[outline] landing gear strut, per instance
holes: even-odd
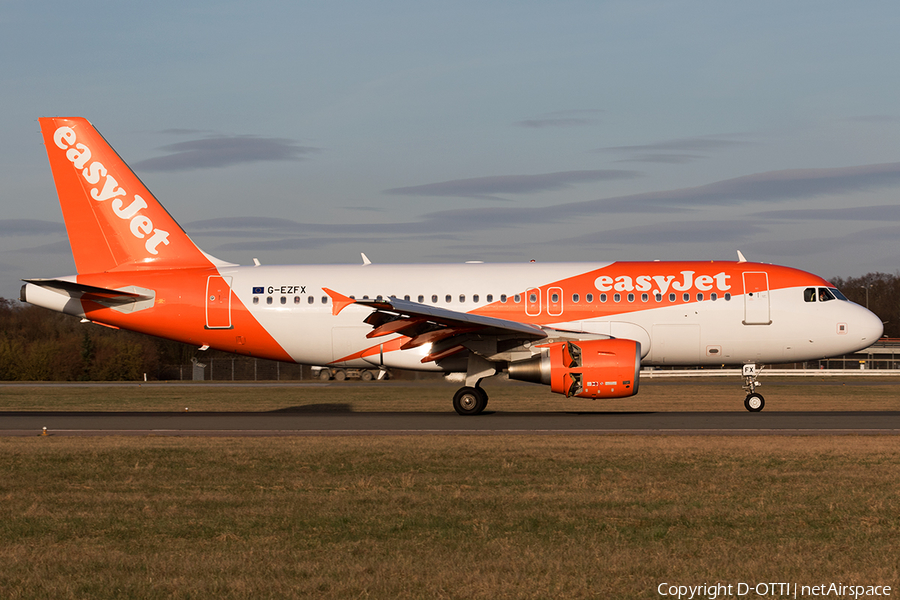
[[[742,374],[744,378],[744,385],[742,386],[748,393],[744,401],[745,408],[751,412],[759,412],[764,408],[765,402],[764,397],[760,394],[755,392],[755,389],[761,385],[757,380],[758,374],[761,368],[757,369],[757,364],[744,364]]]
[[[488,398],[487,393],[477,385],[473,387],[467,386],[459,389],[454,396],[453,401],[454,408],[458,414],[463,416],[480,414],[485,408],[488,402]]]

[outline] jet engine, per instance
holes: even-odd
[[[542,347],[541,355],[522,361],[510,363],[508,369],[510,379],[539,383],[551,386],[551,391],[570,397],[595,398],[618,398],[632,396],[638,392],[641,351],[640,342],[623,339],[606,339],[557,342]]]

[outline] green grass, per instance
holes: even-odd
[[[200,382],[175,385],[157,383],[56,385],[52,384],[0,384],[0,410],[149,411],[262,411],[285,410],[406,411],[452,412],[451,399],[459,384],[430,381],[416,382],[387,381],[366,383],[350,382],[258,385],[240,383],[225,385]],[[727,378],[642,379],[638,395],[630,398],[605,400],[570,399],[552,393],[547,386],[499,380],[485,380],[484,385],[490,396],[490,411],[744,411],[740,377]],[[900,410],[899,378],[763,378],[760,390],[766,397],[765,412],[794,411]]]
[[[228,438],[0,438],[0,596],[10,598],[652,598],[659,583],[790,581],[811,584],[835,581],[897,586],[900,551],[900,448],[893,437],[480,437],[417,437]]]

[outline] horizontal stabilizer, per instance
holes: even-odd
[[[74,297],[79,297],[86,300],[103,301],[116,301],[129,302],[153,299],[152,295],[123,290],[118,290],[88,285],[62,279],[24,279],[25,282],[66,295]]]

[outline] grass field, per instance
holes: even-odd
[[[900,450],[895,438],[529,437],[445,437],[212,439],[194,438],[0,438],[0,596],[15,598],[652,598],[659,583],[834,582],[897,586],[900,549]]]
[[[900,444],[891,436],[756,437],[594,436],[218,438],[0,438],[0,598],[658,598],[658,584],[793,582],[803,585],[835,583],[900,587]],[[182,410],[187,403],[199,410],[448,410],[453,386],[430,384],[215,388],[202,386],[0,387],[1,410]],[[896,382],[766,382],[767,410],[897,410]],[[744,410],[736,382],[649,382],[637,398],[613,403],[587,402],[588,410]],[[490,408],[497,410],[560,410],[571,406],[542,387],[492,385]]]
[[[398,411],[452,412],[451,398],[460,384],[437,381],[410,382],[369,382],[265,384],[239,383],[228,385],[201,382],[172,385],[162,383],[100,384],[0,384],[0,410],[157,411],[270,411],[279,410]],[[631,398],[602,400],[567,398],[550,392],[547,386],[488,379],[484,385],[490,396],[489,411],[744,411],[740,377],[727,378],[642,379],[639,394]],[[766,396],[766,411],[805,411],[900,410],[900,378],[804,378],[761,378],[763,385],[758,390]]]

